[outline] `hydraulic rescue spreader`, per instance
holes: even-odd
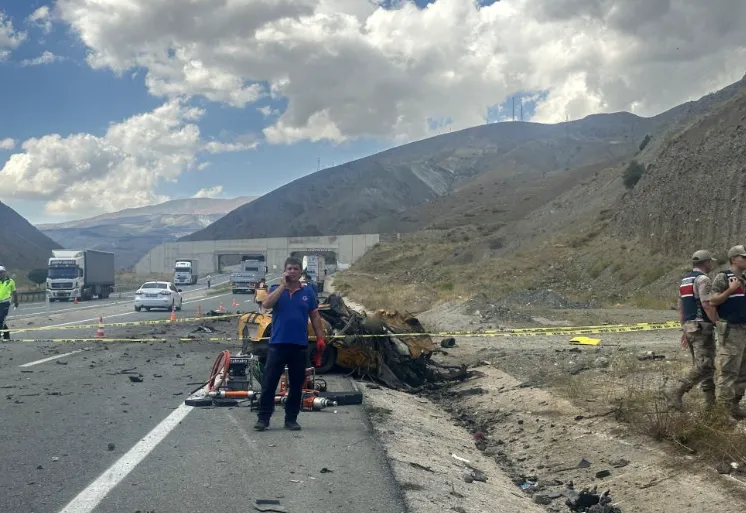
[[[260,393],[253,388],[260,388],[261,378],[261,365],[257,356],[253,354],[240,354],[232,356],[228,350],[224,350],[219,354],[214,363],[209,378],[205,384],[196,390],[185,400],[185,404],[192,406],[233,405],[240,401],[248,400],[252,408]],[[337,406],[338,402],[326,397],[321,397],[320,393],[326,392],[327,384],[325,380],[316,377],[314,367],[306,368],[306,378],[302,391],[302,409],[306,411],[318,411],[331,406]],[[280,382],[279,391],[275,396],[275,404],[285,404],[287,397],[288,371],[286,367]]]

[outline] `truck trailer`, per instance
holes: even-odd
[[[175,261],[174,270],[174,283],[177,285],[181,285],[190,284],[188,285],[196,284],[198,280],[198,260],[194,259],[179,259]]]
[[[318,292],[323,292],[325,278],[327,273],[325,261],[325,257],[321,255],[307,255],[303,257],[302,263],[303,269],[308,275],[311,280],[316,283],[316,288]]]
[[[254,293],[257,285],[261,280],[266,279],[266,274],[268,270],[266,264],[266,257],[262,254],[252,254],[242,256],[240,270],[231,274],[230,276],[232,292],[235,294],[241,292]]]
[[[47,295],[50,302],[61,300],[89,300],[94,298],[107,299],[114,290],[115,284],[115,274],[114,253],[86,249],[84,250],[52,250],[53,255],[48,262]]]

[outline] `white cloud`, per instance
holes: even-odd
[[[453,130],[482,123],[488,106],[497,104],[516,91],[549,91],[540,97],[534,120],[553,122],[601,111],[630,110],[648,116],[742,78],[746,60],[746,3],[742,0],[677,0],[502,0],[484,8],[469,0],[438,0],[423,10],[404,0],[393,11],[377,7],[380,1],[324,0],[250,0],[217,3],[213,0],[57,0],[59,17],[70,24],[90,51],[89,64],[96,68],[109,68],[119,73],[140,67],[146,70],[146,84],[154,95],[196,94],[240,108],[267,96],[287,101],[287,107],[264,134],[273,143],[370,136],[404,140],[428,135],[428,119],[451,119]]]
[[[51,12],[48,6],[44,5],[35,10],[32,14],[27,17],[27,22],[38,27],[43,30],[44,33],[48,33],[51,32],[52,26]]]
[[[16,142],[14,139],[10,138],[3,138],[5,139],[0,139],[0,150],[11,150],[15,148]]]
[[[280,113],[278,109],[273,109],[272,107],[268,106],[263,106],[257,109],[257,111],[261,113],[264,117],[268,117],[272,116],[277,115]]]
[[[203,188],[199,190],[196,194],[194,194],[193,198],[215,198],[220,197],[223,193],[223,186],[218,185],[208,188]]]
[[[45,201],[47,214],[88,214],[113,211],[165,201],[170,198],[156,193],[159,185],[176,181],[183,172],[196,167],[198,155],[202,152],[239,151],[247,145],[243,142],[223,143],[201,140],[199,128],[194,122],[204,114],[203,110],[189,106],[180,100],[174,99],[149,112],[133,116],[119,123],[111,124],[103,136],[82,133],[65,136],[53,134],[24,141],[21,146],[23,152],[12,154],[1,169],[5,185],[0,193],[4,197]]]
[[[11,20],[6,16],[4,12],[0,10],[0,61],[7,59],[12,50],[16,49],[27,37],[26,33],[17,31],[14,28]]]
[[[49,51],[44,51],[40,56],[33,59],[26,59],[20,62],[22,66],[34,66],[48,64],[64,60],[64,58],[56,55]]]

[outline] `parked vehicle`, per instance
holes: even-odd
[[[94,298],[107,299],[114,290],[115,284],[115,274],[114,253],[86,249],[84,250],[52,250],[53,256],[48,260],[47,295],[50,302],[58,300],[89,300]]]
[[[198,280],[198,260],[192,259],[179,259],[175,261],[174,272],[174,283],[180,285],[186,284],[191,285],[196,284]]]
[[[182,290],[176,288],[174,284],[170,282],[160,281],[152,281],[142,284],[135,293],[134,309],[138,312],[144,308],[147,312],[154,308],[171,310],[169,309],[173,308],[177,311],[181,310],[183,302],[183,298],[181,294]]]

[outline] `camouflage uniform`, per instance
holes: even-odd
[[[683,409],[682,396],[700,383],[708,406],[712,406],[715,401],[714,367],[715,351],[714,326],[701,307],[701,301],[709,301],[712,288],[712,281],[706,274],[695,268],[693,272],[685,277],[680,288],[680,296],[685,301],[687,296],[697,302],[696,314],[690,314],[689,319],[682,324],[683,333],[692,356],[693,366],[668,392],[668,396],[672,405],[678,409]],[[686,319],[686,310],[684,306],[684,314]]]
[[[716,374],[717,402],[736,414],[741,412],[738,406],[746,391],[746,298],[744,294],[746,290],[746,281],[742,275],[739,279],[741,286],[725,302],[717,307],[721,320],[717,329],[717,350],[715,362]],[[713,293],[721,293],[728,289],[728,275],[720,272],[713,281],[712,288]],[[734,315],[729,319],[723,307],[730,302],[738,306]]]

